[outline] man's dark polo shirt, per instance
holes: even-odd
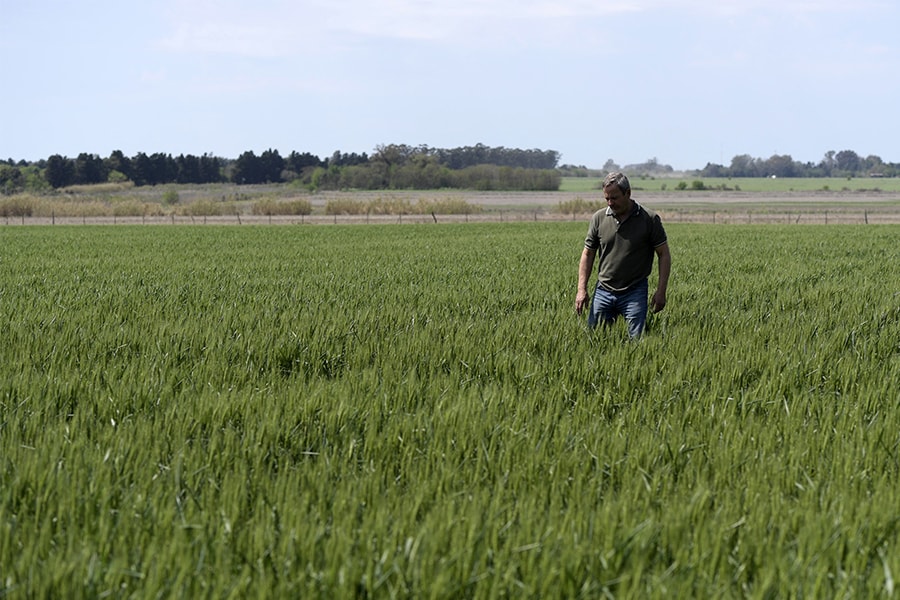
[[[598,283],[603,289],[613,292],[622,292],[648,277],[652,271],[653,259],[657,247],[667,243],[667,236],[658,215],[634,202],[634,208],[629,217],[621,224],[609,208],[599,210],[592,217],[585,241],[585,248],[598,251],[599,260],[598,273]]]

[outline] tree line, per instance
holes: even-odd
[[[887,162],[877,155],[862,156],[852,150],[826,152],[819,162],[803,162],[794,160],[790,155],[774,155],[766,159],[753,157],[748,154],[734,155],[729,166],[710,162],[703,168],[677,173],[671,165],[662,164],[654,157],[642,163],[621,166],[609,158],[600,170],[592,170],[582,166],[564,165],[559,168],[567,176],[600,176],[613,171],[622,171],[634,177],[701,177],[718,178],[741,177],[746,178],[769,177],[800,178],[839,177],[900,177],[900,163]]]
[[[141,152],[130,158],[118,149],[105,158],[84,152],[72,159],[56,154],[35,163],[9,161],[0,164],[0,192],[8,193],[112,182],[131,182],[136,186],[167,184],[199,184],[229,182],[241,185],[294,182],[312,189],[390,189],[457,188],[521,190],[552,190],[560,188],[560,177],[556,170],[560,154],[552,150],[526,150],[478,145],[449,149],[392,144],[378,146],[372,155],[337,151],[325,160],[309,152],[300,153],[295,151],[284,157],[277,150],[269,149],[258,155],[248,150],[235,159],[227,159],[210,154],[173,156],[165,153],[148,154]]]
[[[653,158],[643,163],[621,167],[610,158],[600,171],[569,165],[558,166],[560,154],[552,150],[526,150],[482,145],[443,149],[401,144],[378,145],[372,154],[336,152],[324,159],[308,152],[293,152],[283,157],[277,150],[269,149],[258,155],[248,150],[233,160],[206,154],[200,156],[139,153],[130,158],[118,149],[105,158],[83,152],[73,159],[58,154],[34,163],[0,160],[0,195],[109,182],[131,182],[137,186],[177,183],[192,184],[232,182],[238,185],[294,182],[311,190],[334,189],[452,189],[550,191],[559,189],[562,175],[601,175],[612,170],[623,170],[634,176],[674,176],[674,169]],[[789,155],[773,155],[767,159],[755,158],[747,154],[736,155],[728,166],[712,163],[685,175],[708,177],[900,177],[900,164],[886,161],[875,155],[862,156],[853,150],[827,151],[820,162],[798,162]]]
[[[900,177],[900,163],[885,162],[881,157],[875,155],[861,156],[853,150],[844,150],[836,152],[832,150],[825,153],[824,157],[818,163],[796,161],[789,155],[774,155],[767,159],[755,158],[746,154],[734,156],[729,166],[709,163],[696,174],[706,177],[772,177],[797,178],[826,177]]]

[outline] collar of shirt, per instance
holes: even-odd
[[[642,207],[635,201],[633,203],[633,209],[629,216],[633,216],[639,213]],[[615,216],[610,207],[607,207],[605,215],[609,217],[615,217]]]

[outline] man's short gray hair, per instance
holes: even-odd
[[[615,184],[623,193],[628,193],[631,189],[629,180],[623,172],[610,172],[605,178],[603,184],[603,189]]]

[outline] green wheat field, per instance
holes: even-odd
[[[629,342],[623,325],[590,333],[572,310],[586,222],[343,226],[1,226],[0,232],[0,596],[12,598],[482,598],[891,597],[900,571],[900,226],[669,225],[673,264],[668,306],[641,341]]]

